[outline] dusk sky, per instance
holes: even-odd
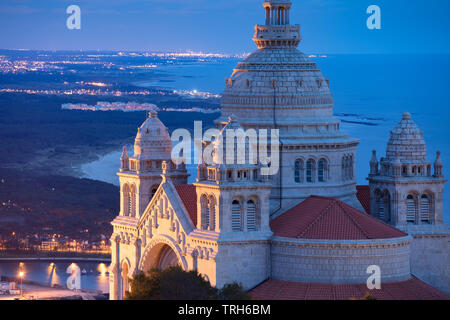
[[[264,24],[264,12],[261,0],[67,0],[0,0],[0,49],[98,50],[118,50],[183,51],[188,49],[206,52],[241,53],[255,50],[255,45],[251,40],[254,24]],[[302,52],[315,53],[450,53],[450,20],[448,16],[450,0],[294,0],[291,12],[291,23],[301,24],[303,40],[299,47]],[[66,25],[66,8],[73,3],[81,7],[81,30],[67,30]],[[382,30],[368,30],[366,8],[373,3],[381,8]]]

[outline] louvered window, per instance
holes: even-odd
[[[210,220],[209,208],[208,204],[208,200],[206,196],[202,196],[200,201],[201,207],[201,219],[202,217],[201,225],[203,230],[208,230],[210,223],[209,218]]]
[[[383,197],[379,197],[378,199],[377,197],[378,216],[379,219],[383,221],[385,221],[385,212],[384,203],[384,199]]]
[[[215,228],[215,200],[213,196],[210,196],[208,206],[209,224],[210,230],[214,230]]]
[[[250,231],[255,231],[257,230],[256,219],[256,206],[254,201],[253,200],[249,200],[247,203],[247,230]]]
[[[241,205],[239,201],[235,200],[232,203],[232,215],[231,219],[232,227],[232,231],[242,231],[242,216]]]
[[[129,188],[127,184],[125,184],[123,188],[123,211],[124,209],[123,215],[125,216],[129,216],[130,210],[130,193]]]
[[[424,194],[421,197],[420,215],[422,223],[423,222],[429,222],[430,220],[430,201],[428,196]]]
[[[407,209],[406,218],[407,222],[411,222],[415,223],[416,219],[416,208],[415,201],[412,195],[408,195],[406,202]]]

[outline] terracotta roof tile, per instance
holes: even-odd
[[[365,185],[361,185],[363,186],[357,186],[356,188],[357,192],[356,195],[359,201],[364,209],[366,213],[370,215],[370,191],[369,186]]]
[[[307,239],[340,240],[379,239],[403,237],[407,234],[395,228],[348,205],[337,199],[315,196],[311,196],[296,206],[280,216],[271,221],[270,225],[275,236],[283,237]]]
[[[196,189],[194,185],[176,185],[175,187],[182,201],[185,206],[194,225],[195,227],[197,223],[197,200]]]
[[[380,290],[368,290],[365,284],[337,284],[292,282],[273,279],[269,279],[249,292],[253,298],[263,300],[340,300],[361,299],[368,293],[378,300],[426,300],[430,299],[439,300],[450,300],[450,295],[446,294],[414,277],[406,281],[391,283],[382,283]]]

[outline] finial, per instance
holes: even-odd
[[[378,161],[377,158],[376,150],[372,150],[372,155],[371,162],[376,162]]]
[[[406,120],[407,120],[411,119],[411,114],[408,112],[404,112],[402,116],[403,119]]]
[[[128,158],[127,149],[127,147],[125,146],[123,146],[123,151],[121,157],[121,158],[126,159],[124,158]]]
[[[442,164],[441,153],[442,152],[438,151],[436,153],[436,157],[435,164],[441,165]]]
[[[151,118],[157,118],[158,116],[158,112],[156,111],[149,111],[148,113],[148,117]]]

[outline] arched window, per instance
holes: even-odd
[[[232,231],[242,231],[242,213],[241,204],[238,200],[234,200],[232,203],[232,214],[231,219]]]
[[[424,193],[421,197],[420,208],[420,214],[421,222],[425,223],[429,223],[430,222],[431,210],[431,197],[425,194]]]
[[[201,210],[201,228],[204,230],[208,230],[210,221],[209,209],[207,196],[206,195],[202,195],[200,200]]]
[[[309,159],[307,162],[306,171],[306,181],[310,183],[314,181],[314,171],[315,163],[313,159]]]
[[[407,212],[406,215],[406,221],[409,223],[415,223],[416,221],[416,203],[414,198],[412,195],[408,195],[406,201]]]
[[[348,162],[347,169],[348,171],[347,176],[349,180],[353,179],[353,155],[350,155],[348,158]]]
[[[256,231],[257,229],[257,224],[256,209],[256,205],[254,201],[252,200],[248,200],[247,205],[247,230],[250,231]]]
[[[215,230],[215,205],[216,205],[214,196],[211,195],[209,198],[208,204],[209,222],[209,230]]]
[[[350,178],[349,172],[350,162],[350,156],[346,155],[345,155],[342,160],[342,174],[343,180],[349,180]]]
[[[325,182],[326,178],[327,170],[327,163],[326,159],[320,159],[318,163],[318,181],[321,182]]]
[[[123,215],[125,216],[129,216],[129,208],[130,196],[130,192],[128,184],[125,184],[123,187],[123,192],[122,190],[123,198]]]
[[[136,215],[136,188],[134,184],[130,186],[129,207],[129,214],[131,217],[135,217]]]
[[[377,189],[376,196],[376,211],[378,219],[382,220],[383,222],[385,219],[385,211],[384,198],[380,191],[378,190]]]
[[[391,220],[391,210],[390,199],[390,195],[389,191],[385,190],[383,194],[383,199],[384,205],[383,203],[384,211],[384,221],[386,222],[390,222]]]
[[[302,159],[298,159],[295,163],[295,174],[294,172],[295,182],[298,183],[302,183],[304,178],[304,163]]]

